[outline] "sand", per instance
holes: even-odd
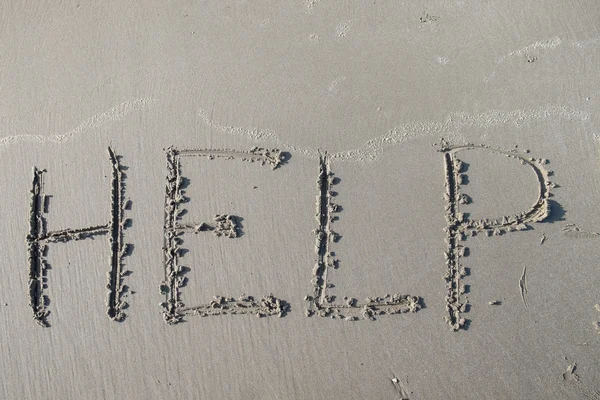
[[[321,0],[268,2],[175,0],[162,2],[95,2],[7,1],[0,3],[0,140],[2,241],[0,398],[7,399],[565,399],[600,399],[600,275],[597,271],[600,224],[596,198],[600,195],[599,5],[595,2],[356,1],[347,3]]]

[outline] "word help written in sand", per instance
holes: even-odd
[[[442,140],[438,150],[444,155],[446,215],[446,270],[447,294],[445,298],[447,314],[445,318],[452,330],[458,330],[468,322],[460,315],[466,311],[467,301],[462,299],[465,289],[462,279],[469,272],[462,264],[462,257],[468,256],[468,249],[460,243],[482,231],[489,236],[528,229],[528,224],[544,220],[550,213],[548,200],[552,184],[548,179],[550,173],[542,166],[548,162],[513,150],[508,151],[483,145],[451,145]],[[187,282],[185,275],[190,269],[180,264],[180,259],[185,250],[182,246],[184,235],[210,231],[218,237],[233,239],[239,236],[240,227],[236,215],[217,214],[212,222],[181,223],[180,218],[185,212],[184,204],[189,200],[185,195],[182,159],[193,157],[236,159],[271,166],[273,171],[285,163],[282,151],[255,147],[247,151],[231,150],[179,149],[170,146],[166,151],[167,168],[163,233],[164,237],[163,256],[164,280],[159,284],[160,292],[165,298],[161,305],[165,322],[175,325],[187,316],[204,316],[251,314],[261,317],[277,315],[281,317],[291,310],[289,303],[270,294],[258,298],[245,295],[237,297],[217,296],[206,304],[188,306],[182,302],[181,293]],[[45,216],[49,199],[44,190],[45,171],[34,167],[30,205],[30,228],[27,237],[30,306],[35,320],[42,326],[48,326],[48,299],[46,294],[49,244],[89,238],[108,234],[111,254],[109,271],[107,275],[107,314],[111,320],[124,321],[127,304],[122,298],[127,289],[122,280],[131,272],[123,269],[123,258],[131,253],[132,246],[124,243],[124,229],[132,222],[124,217],[125,211],[131,207],[131,201],[125,201],[124,169],[113,149],[109,147],[108,152],[112,168],[112,183],[110,193],[110,221],[102,225],[48,232]],[[336,302],[335,296],[327,295],[327,288],[332,287],[327,274],[332,269],[337,269],[339,264],[331,247],[341,236],[331,229],[341,208],[331,200],[338,194],[331,188],[338,182],[331,169],[329,156],[326,152],[320,156],[317,180],[316,213],[317,228],[312,231],[316,238],[315,251],[317,259],[312,271],[312,293],[304,298],[308,303],[307,316],[316,316],[353,321],[361,319],[374,320],[376,316],[416,312],[422,308],[421,297],[403,294],[388,294],[378,297],[369,297],[363,302],[351,297],[343,297],[344,303]],[[537,202],[528,210],[496,220],[486,219],[471,221],[459,210],[460,204],[470,203],[470,197],[460,191],[464,175],[463,164],[457,157],[457,152],[483,150],[513,158],[534,171],[539,188]]]

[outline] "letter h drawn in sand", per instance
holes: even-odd
[[[457,331],[468,322],[460,315],[467,310],[468,302],[462,299],[462,295],[466,292],[465,286],[462,282],[462,278],[468,275],[469,269],[464,267],[461,262],[462,258],[468,255],[468,249],[459,243],[466,240],[468,236],[474,236],[479,232],[484,232],[487,236],[501,235],[507,232],[527,230],[529,223],[540,222],[549,217],[550,209],[549,201],[550,189],[557,186],[547,178],[552,174],[543,167],[547,160],[534,158],[525,153],[521,153],[514,150],[507,151],[484,145],[467,144],[463,145],[451,145],[442,140],[439,151],[444,154],[445,179],[446,220],[447,224],[445,229],[447,249],[445,253],[446,265],[446,274],[444,278],[447,282],[446,309],[448,314],[445,318],[453,331]],[[513,215],[501,217],[497,220],[487,219],[469,221],[467,216],[459,210],[459,205],[470,203],[470,197],[461,192],[465,169],[464,164],[455,156],[459,152],[469,150],[484,150],[518,160],[524,165],[529,166],[534,171],[539,188],[537,200],[529,210]]]
[[[186,306],[181,299],[181,289],[185,286],[187,278],[183,275],[190,269],[179,264],[182,253],[183,235],[187,233],[198,233],[204,231],[211,231],[217,236],[237,238],[239,229],[237,217],[229,215],[215,215],[214,224],[202,223],[183,224],[179,222],[181,216],[185,211],[182,206],[188,199],[184,196],[181,157],[206,157],[212,160],[216,158],[235,159],[269,165],[274,169],[281,165],[283,160],[282,153],[276,149],[271,150],[254,147],[249,151],[177,149],[173,147],[166,148],[167,167],[164,230],[164,259],[165,279],[159,287],[166,300],[161,304],[165,321],[171,325],[182,321],[185,316],[195,315],[202,316],[211,316],[229,314],[253,314],[259,317],[275,315],[283,316],[289,309],[289,303],[270,295],[257,300],[252,296],[243,295],[237,298],[216,296],[210,303],[196,306]]]
[[[388,294],[382,297],[367,298],[364,303],[360,303],[357,299],[345,297],[345,304],[335,304],[335,296],[327,294],[327,288],[334,286],[329,282],[328,274],[330,270],[338,268],[338,260],[334,258],[335,254],[330,250],[331,243],[337,242],[340,236],[331,229],[331,225],[339,217],[332,215],[341,209],[338,205],[332,203],[331,198],[336,195],[330,188],[337,182],[330,168],[330,161],[327,153],[320,156],[317,184],[318,194],[316,200],[316,219],[319,227],[312,232],[316,235],[315,252],[317,256],[317,262],[313,269],[313,277],[311,281],[313,288],[313,294],[305,297],[309,305],[305,316],[317,316],[354,321],[359,319],[374,320],[376,316],[412,312],[418,311],[421,307],[421,301],[420,297],[401,294]]]
[[[47,307],[49,300],[43,291],[47,286],[47,270],[50,268],[47,259],[49,244],[74,240],[80,240],[99,235],[109,234],[109,242],[112,254],[110,264],[110,269],[107,275],[107,294],[106,305],[109,318],[116,321],[122,321],[126,316],[123,310],[127,307],[127,303],[120,298],[128,287],[122,284],[123,279],[130,271],[123,271],[123,258],[131,252],[132,246],[124,243],[123,232],[128,221],[124,219],[124,210],[129,208],[130,202],[125,203],[124,194],[125,189],[123,167],[114,152],[109,146],[108,153],[112,168],[111,205],[111,217],[108,223],[101,225],[75,229],[66,229],[55,231],[48,231],[45,215],[48,208],[48,198],[44,191],[44,180],[46,171],[34,167],[30,205],[30,231],[26,238],[28,251],[29,273],[29,304],[33,312],[33,317],[40,326],[49,327],[47,317],[49,313]]]

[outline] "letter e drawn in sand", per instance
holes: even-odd
[[[238,218],[234,216],[221,214],[215,216],[213,224],[205,223],[193,223],[183,224],[178,221],[185,212],[182,204],[188,201],[184,193],[181,159],[185,157],[206,157],[212,160],[216,158],[235,159],[269,165],[275,170],[285,160],[280,150],[254,147],[248,151],[227,150],[179,149],[170,146],[166,151],[167,166],[164,231],[164,259],[165,279],[159,286],[161,294],[165,295],[165,301],[161,303],[164,319],[170,325],[180,322],[186,316],[194,315],[203,316],[211,316],[229,314],[253,314],[259,317],[275,315],[284,316],[289,309],[288,303],[275,297],[271,294],[259,299],[245,295],[236,298],[232,297],[216,296],[210,303],[196,306],[186,306],[181,299],[181,289],[185,286],[187,279],[184,275],[189,269],[179,264],[183,249],[183,234],[211,231],[218,237],[237,238],[240,229]]]
[[[109,241],[111,252],[110,270],[107,274],[107,294],[106,305],[109,318],[116,321],[122,321],[125,317],[123,310],[127,307],[127,303],[120,298],[128,287],[122,284],[123,278],[130,272],[123,270],[123,258],[130,253],[132,247],[124,242],[123,232],[128,222],[124,217],[126,206],[124,198],[125,189],[123,167],[113,149],[109,147],[108,152],[112,168],[111,205],[111,214],[110,221],[106,224],[82,228],[47,231],[46,216],[49,198],[44,191],[44,180],[46,171],[34,167],[30,204],[30,229],[26,239],[28,251],[29,275],[29,304],[33,312],[33,317],[38,324],[45,327],[49,326],[47,319],[49,312],[47,308],[49,300],[44,290],[47,286],[47,271],[50,267],[47,259],[49,244],[74,240],[81,240],[98,235],[109,234]]]
[[[332,286],[328,279],[329,270],[338,268],[338,261],[331,249],[331,244],[338,241],[340,236],[331,229],[332,223],[339,218],[333,214],[337,213],[340,209],[339,205],[332,203],[331,199],[335,194],[330,188],[337,182],[330,168],[330,161],[327,153],[320,155],[319,166],[319,173],[317,181],[317,188],[319,192],[316,198],[316,219],[319,226],[313,232],[316,236],[315,251],[317,255],[317,261],[313,269],[313,275],[311,282],[313,289],[313,293],[304,297],[308,304],[305,316],[317,316],[354,321],[361,319],[375,320],[375,316],[416,312],[421,308],[421,301],[420,297],[401,294],[386,294],[385,296],[368,298],[362,303],[354,298],[344,297],[345,304],[335,303],[335,296],[327,295],[327,288]]]
[[[467,309],[467,302],[461,298],[466,289],[461,279],[467,275],[469,270],[462,265],[462,258],[468,254],[468,249],[461,244],[469,236],[474,236],[479,232],[484,232],[487,236],[501,235],[507,232],[529,230],[528,224],[545,220],[550,215],[550,189],[557,186],[548,180],[549,173],[544,166],[548,160],[534,158],[525,153],[521,153],[514,149],[508,151],[484,145],[467,144],[463,145],[451,145],[442,139],[439,151],[444,154],[445,179],[446,220],[447,224],[445,229],[447,248],[445,252],[446,266],[446,274],[443,278],[447,281],[446,309],[448,314],[445,318],[453,331],[457,331],[466,324],[467,320],[460,315]],[[483,150],[502,155],[512,158],[531,168],[535,174],[539,188],[537,200],[529,210],[513,215],[501,217],[499,220],[485,219],[471,221],[459,209],[459,205],[470,202],[470,197],[461,192],[461,185],[464,175],[464,164],[455,156],[459,152],[469,150]]]

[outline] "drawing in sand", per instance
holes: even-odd
[[[339,265],[332,249],[332,244],[340,240],[340,235],[331,229],[332,225],[339,217],[335,215],[340,209],[339,205],[332,202],[335,193],[331,187],[336,184],[336,179],[330,168],[330,162],[326,152],[319,159],[319,172],[317,182],[318,191],[315,216],[318,226],[313,232],[316,236],[315,252],[317,256],[317,262],[314,266],[312,279],[313,293],[304,297],[309,305],[305,315],[309,316],[316,315],[322,317],[338,318],[350,321],[355,321],[359,319],[375,320],[376,316],[383,315],[398,314],[417,311],[421,308],[420,297],[403,294],[388,294],[378,297],[369,297],[363,302],[351,297],[344,297],[345,304],[336,303],[336,297],[327,294],[327,289],[331,284],[328,274],[330,270],[337,269]]]
[[[270,294],[259,299],[252,296],[243,295],[236,297],[217,296],[208,304],[193,306],[186,306],[181,299],[181,289],[185,286],[187,279],[185,275],[188,269],[180,264],[184,234],[210,230],[218,237],[236,238],[238,234],[238,227],[235,216],[227,215],[215,215],[215,226],[202,222],[182,225],[179,221],[184,211],[183,205],[187,200],[183,192],[182,157],[206,157],[211,160],[217,158],[223,158],[228,160],[239,159],[243,161],[256,162],[262,165],[269,164],[274,171],[282,164],[283,157],[281,151],[253,147],[250,151],[177,149],[171,146],[166,151],[167,167],[164,227],[164,259],[165,279],[159,286],[161,294],[165,296],[165,301],[161,303],[165,322],[171,325],[182,321],[184,317],[192,315],[207,316],[230,314],[254,314],[259,317],[275,315],[284,316],[290,307],[288,303]]]
[[[47,272],[50,266],[47,260],[49,244],[74,240],[81,240],[99,235],[109,234],[109,241],[111,252],[110,270],[107,274],[107,286],[108,291],[106,300],[107,314],[111,320],[120,321],[125,319],[126,315],[123,310],[129,305],[121,298],[127,288],[123,283],[123,279],[130,271],[123,271],[123,259],[131,252],[131,246],[124,242],[124,232],[127,222],[124,215],[126,204],[124,197],[125,192],[124,175],[119,159],[113,149],[109,147],[108,152],[112,168],[111,205],[111,214],[110,223],[82,228],[48,231],[45,215],[48,208],[49,199],[44,190],[45,171],[34,167],[30,205],[30,229],[26,239],[28,251],[29,271],[29,303],[33,313],[33,317],[41,326],[48,327],[49,323],[47,319],[50,312],[47,308],[49,300],[44,291],[48,284]]]
[[[446,210],[446,220],[448,224],[445,230],[447,236],[446,240],[448,246],[445,254],[447,269],[445,277],[447,284],[446,309],[448,313],[446,319],[452,330],[457,330],[464,326],[467,321],[461,314],[466,311],[467,302],[462,300],[462,296],[465,292],[465,286],[462,281],[464,277],[468,275],[468,269],[462,264],[462,258],[467,255],[467,249],[460,243],[467,240],[467,236],[473,236],[480,232],[484,233],[488,236],[504,234],[508,232],[525,230],[529,228],[528,224],[543,221],[550,213],[549,203],[550,189],[554,184],[548,180],[548,173],[544,167],[548,160],[535,158],[526,153],[521,153],[514,150],[507,151],[484,145],[467,144],[463,145],[452,145],[442,140],[439,151],[443,153],[446,173],[446,193],[444,197],[447,203]],[[471,150],[489,151],[507,156],[514,159],[531,168],[535,174],[539,188],[538,197],[534,205],[528,210],[515,215],[505,216],[498,220],[485,219],[474,221],[468,220],[464,213],[460,212],[459,205],[469,201],[469,197],[464,195],[461,191],[461,183],[463,179],[463,164],[457,156],[458,152]],[[527,288],[524,269],[523,275],[519,284],[523,301],[527,305],[525,296],[527,292]]]

